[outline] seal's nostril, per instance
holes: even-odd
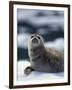
[[[37,38],[35,38],[31,41],[34,43],[38,43],[38,42]]]

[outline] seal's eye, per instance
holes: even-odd
[[[34,36],[31,36],[32,39]]]
[[[38,39],[40,39],[39,35],[38,37],[37,35]]]

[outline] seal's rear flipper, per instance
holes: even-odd
[[[24,74],[28,75],[33,71],[35,70],[30,66],[29,65],[26,69],[25,67]]]

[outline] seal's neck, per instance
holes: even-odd
[[[32,48],[30,51],[31,55],[34,56],[38,56],[36,55],[41,54],[45,52],[45,47],[42,45],[35,48]]]

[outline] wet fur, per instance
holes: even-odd
[[[46,72],[53,73],[60,72],[64,71],[64,54],[54,49],[50,48],[45,48],[44,45],[42,38],[41,39],[40,45],[39,45],[36,47],[32,47],[31,42],[29,39],[28,47],[28,51],[31,65],[30,67],[32,71],[33,70],[41,72]]]

